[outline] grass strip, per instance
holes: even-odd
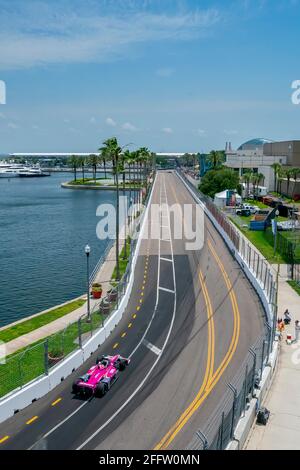
[[[48,324],[74,311],[82,306],[86,301],[82,299],[78,299],[63,306],[53,309],[46,313],[43,313],[32,318],[21,322],[15,325],[0,331],[0,341],[6,342],[6,343]]]

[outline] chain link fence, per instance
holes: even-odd
[[[249,351],[243,363],[234,377],[231,382],[227,384],[227,388],[218,407],[216,408],[207,425],[197,431],[187,448],[189,450],[224,450],[235,437],[235,431],[240,418],[244,416],[246,411],[262,377],[263,368],[267,365],[270,348],[270,343],[271,339],[266,328],[265,334],[260,337]]]

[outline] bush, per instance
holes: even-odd
[[[227,189],[232,190],[237,190],[240,194],[241,190],[238,173],[230,169],[224,168],[220,168],[222,169],[211,170],[206,173],[201,182],[199,186],[200,191],[204,194],[209,196],[213,198],[215,194],[223,191]]]

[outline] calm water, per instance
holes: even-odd
[[[90,257],[91,269],[95,266],[109,242],[96,239],[96,226],[100,219],[96,217],[96,207],[102,203],[115,203],[115,191],[86,191],[61,189],[60,183],[70,179],[70,174],[59,173],[47,178],[24,178],[0,179],[0,326],[10,323],[78,296],[85,292],[86,272],[86,256],[83,249],[87,243],[92,247]]]

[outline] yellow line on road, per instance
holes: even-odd
[[[140,310],[140,306],[137,306],[136,310],[139,311]]]
[[[62,398],[58,398],[58,399],[54,401],[51,405],[53,408],[55,406],[62,401]]]
[[[128,326],[128,328],[131,328],[132,327],[132,323],[129,323]]]
[[[113,347],[113,349],[116,349],[118,347],[119,343],[115,343]]]
[[[214,355],[215,343],[214,339],[215,337],[212,305],[210,299],[205,283],[203,275],[200,271],[199,273],[199,280],[201,285],[204,298],[206,306],[207,316],[208,338],[207,362],[206,367],[204,378],[201,387],[198,392],[194,399],[176,422],[168,432],[159,443],[155,446],[154,450],[166,448],[169,444],[175,437],[187,421],[186,418],[197,403],[204,391],[212,376],[214,364]]]
[[[28,425],[29,425],[36,421],[38,418],[38,416],[35,416],[33,417],[25,423],[27,424]]]
[[[7,436],[5,436],[1,439],[0,440],[0,444],[4,443],[5,442],[9,439],[9,438],[8,434]]]
[[[125,332],[123,333],[122,333],[121,337],[124,338],[125,337],[127,333]]]
[[[137,316],[138,315],[134,314],[131,316],[135,319]]]

